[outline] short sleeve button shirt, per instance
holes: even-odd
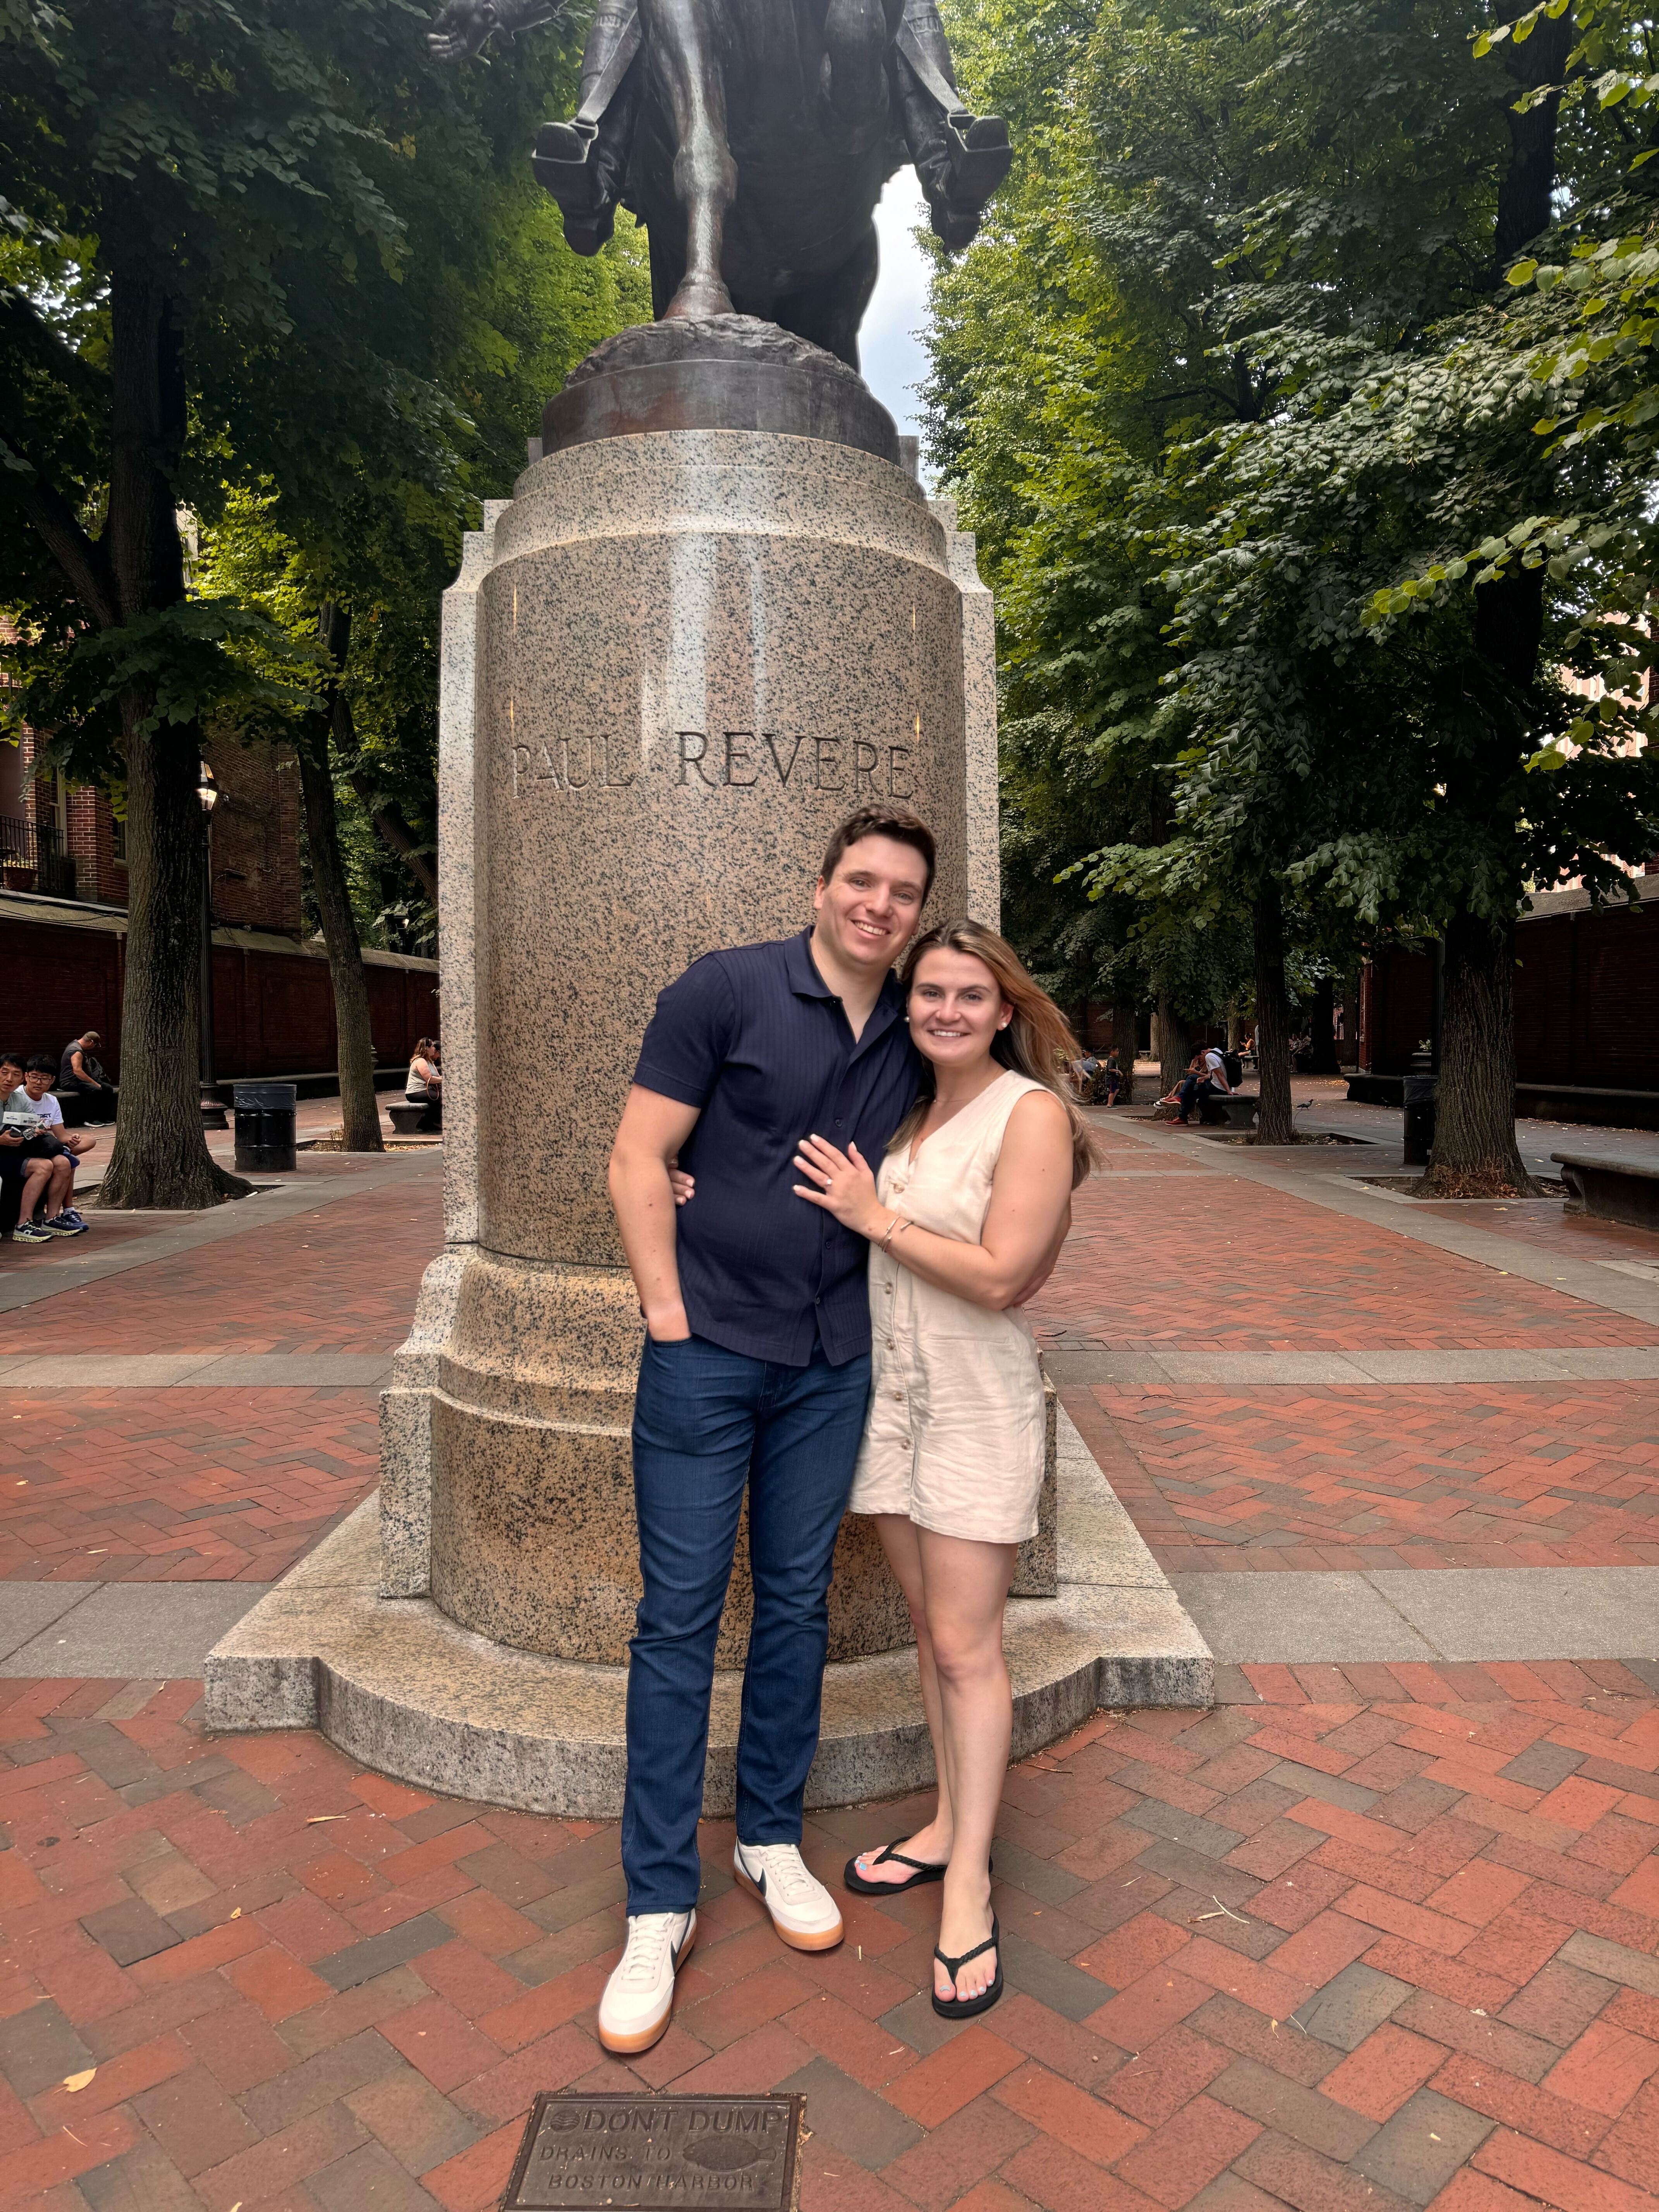
[[[833,1365],[868,1352],[867,1241],[795,1194],[794,1149],[814,1131],[844,1150],[854,1142],[873,1170],[917,1092],[921,1063],[909,1038],[899,985],[890,975],[857,1041],[838,999],[817,972],[805,932],[797,938],[705,955],[660,994],[634,1077],[636,1085],[700,1109],[699,1121],[679,1157],[697,1183],[694,1197],[677,1215],[678,1269],[692,1334],[751,1357],[804,1367],[819,1340]]]

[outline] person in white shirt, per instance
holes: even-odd
[[[50,1058],[38,1054],[25,1063],[22,1084],[6,1097],[4,1112],[7,1125],[23,1133],[25,1142],[40,1147],[33,1158],[26,1163],[25,1202],[21,1208],[16,1238],[25,1243],[85,1233],[88,1225],[72,1205],[76,1158],[94,1148],[95,1139],[64,1128],[60,1104],[50,1090],[56,1068]],[[45,1163],[47,1171],[44,1179],[27,1171]]]

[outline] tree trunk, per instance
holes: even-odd
[[[1138,1008],[1133,998],[1114,1001],[1112,1016],[1114,1046],[1117,1052],[1123,1080],[1119,1095],[1119,1104],[1133,1104],[1138,1028]]]
[[[130,902],[123,1012],[120,1119],[97,1203],[105,1208],[200,1209],[247,1193],[252,1186],[215,1165],[206,1148],[199,1107],[200,914],[205,837],[198,793],[201,738],[194,722],[146,728],[155,698],[137,687],[122,699],[123,745],[128,782],[127,857]],[[175,605],[185,594],[174,481],[185,425],[185,390],[179,344],[167,300],[143,277],[117,270],[111,285],[111,466],[108,515],[101,548],[116,589],[119,623]]]
[[[1339,1073],[1334,1024],[1334,980],[1327,976],[1316,985],[1310,1013],[1310,1073],[1328,1077]]]
[[[1425,1188],[1441,1197],[1481,1197],[1532,1194],[1535,1188],[1522,1164],[1514,1139],[1515,1058],[1513,1028],[1514,930],[1462,911],[1454,916],[1445,933],[1444,1003],[1435,1143]]]
[[[304,720],[297,737],[307,852],[330,968],[336,1015],[337,1049],[343,1117],[343,1148],[349,1152],[384,1151],[374,1087],[374,1055],[368,997],[360,943],[340,848],[330,743],[340,673],[349,648],[349,616],[330,602],[319,611],[319,634],[333,663],[335,676],[324,707]]]
[[[1279,884],[1271,881],[1261,888],[1255,900],[1252,916],[1260,1103],[1255,1140],[1257,1145],[1290,1145],[1296,1141],[1291,1089],[1291,1066],[1290,1010],[1285,983],[1283,910]]]
[[[1168,1094],[1186,1073],[1190,1054],[1185,1017],[1177,1012],[1167,994],[1160,994],[1158,1002],[1158,1048],[1160,1059],[1160,1096]]]

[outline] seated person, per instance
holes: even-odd
[[[56,1066],[49,1056],[35,1055],[24,1063],[22,1085],[4,1097],[4,1123],[22,1133],[26,1183],[15,1237],[25,1243],[85,1233],[88,1225],[72,1203],[76,1158],[95,1148],[95,1139],[64,1128],[61,1107],[50,1091]],[[43,1163],[46,1170],[43,1180],[39,1170]]]
[[[1085,1103],[1093,1103],[1097,1097],[1099,1079],[1103,1071],[1103,1063],[1091,1049],[1085,1048],[1085,1052],[1070,1064],[1079,1095]]]
[[[26,1175],[27,1128],[33,1128],[35,1116],[9,1116],[5,1110],[12,1091],[22,1084],[22,1054],[0,1050],[0,1238],[10,1238],[18,1220],[26,1184],[33,1179]]]
[[[58,1095],[78,1094],[82,1098],[87,1121],[102,1123],[114,1121],[117,1109],[117,1091],[94,1054],[102,1041],[100,1034],[93,1029],[73,1039],[64,1048],[54,1088]]]
[[[1201,1107],[1203,1100],[1212,1096],[1231,1095],[1231,1086],[1227,1080],[1224,1055],[1216,1047],[1200,1048],[1193,1055],[1185,1075],[1159,1104],[1174,1103],[1178,1107],[1176,1119],[1182,1126],[1189,1123],[1194,1102]]]
[[[434,1038],[422,1037],[417,1040],[410,1059],[405,1088],[405,1098],[410,1103],[422,1103],[427,1111],[420,1127],[434,1130],[441,1125],[442,1078],[439,1045]]]
[[[416,1041],[410,1060],[405,1089],[405,1097],[410,1101],[435,1102],[441,1097],[442,1083],[439,1047],[436,1039],[422,1037]]]

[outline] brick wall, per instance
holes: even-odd
[[[96,1028],[106,1041],[99,1057],[118,1076],[125,941],[125,920],[87,915],[60,924],[40,921],[0,898],[0,1046],[58,1054],[70,1036]],[[215,1066],[220,1078],[302,1075],[331,1070],[336,1066],[336,1036],[328,965],[320,951],[268,939],[214,944]],[[386,1066],[406,1060],[416,1036],[438,1033],[436,965],[368,951],[365,957],[376,1060]]]

